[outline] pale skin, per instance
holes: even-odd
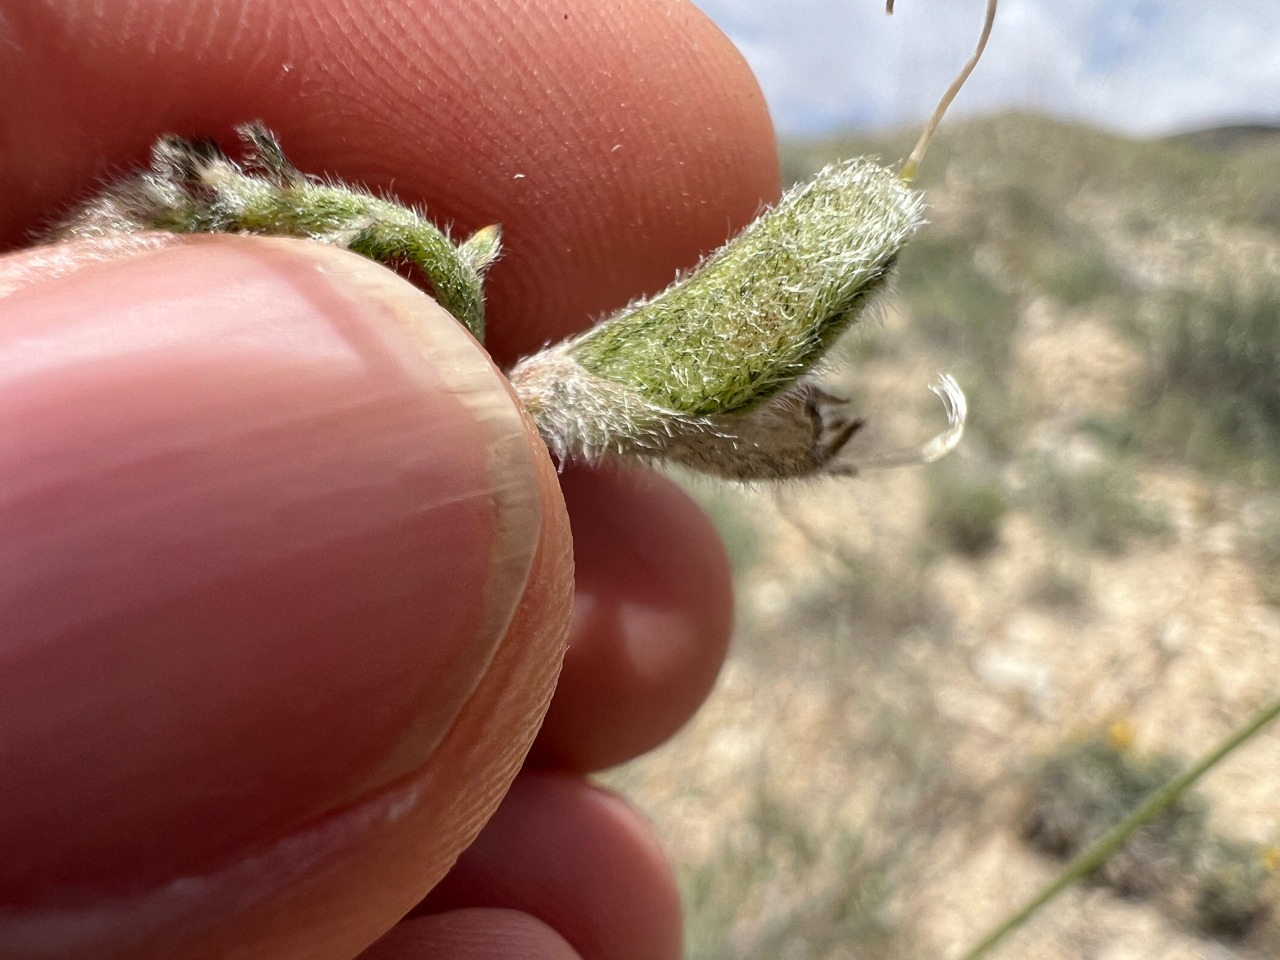
[[[308,375],[234,410],[236,425],[295,415],[292,433],[262,429],[211,462],[199,516],[243,508],[235,487],[266,463],[273,491],[346,489],[352,458],[318,456],[341,440],[373,437],[364,484],[396,487],[400,472],[379,480],[378,464],[417,464],[440,495],[426,515],[415,496],[347,506],[364,549],[356,567],[375,585],[413,566],[405,601],[377,607],[398,647],[370,650],[369,606],[349,579],[351,538],[329,540],[281,569],[306,572],[286,603],[203,605],[197,627],[212,636],[275,638],[237,659],[235,641],[211,643],[193,704],[170,633],[147,645],[163,596],[181,593],[162,517],[130,516],[119,530],[140,531],[133,553],[69,523],[56,498],[29,500],[9,520],[41,533],[50,570],[82,565],[130,584],[110,594],[117,633],[58,584],[9,596],[35,630],[63,616],[100,647],[92,672],[56,644],[20,661],[29,683],[0,695],[0,744],[29,763],[6,776],[0,830],[10,870],[0,880],[7,917],[35,914],[60,883],[109,901],[97,956],[125,949],[130,890],[235,864],[327,813],[370,802],[422,769],[449,798],[472,797],[501,780],[511,746],[532,737],[534,708],[549,691],[571,578],[562,488],[573,525],[578,593],[563,676],[525,772],[478,840],[416,913],[363,955],[374,958],[678,958],[680,913],[669,868],[640,817],[580,776],[646,751],[680,726],[706,694],[723,656],[729,625],[728,569],[708,523],[673,486],[635,473],[571,472],[558,479],[484,355],[405,283],[345,253],[239,238],[190,238],[147,249],[22,251],[27,233],[109,171],[138,163],[160,132],[210,133],[259,116],[286,139],[299,166],[386,188],[470,229],[501,221],[508,253],[488,279],[488,345],[502,365],[669,281],[777,195],[773,135],[753,80],[726,41],[687,5],[639,2],[613,14],[592,1],[499,5],[363,4],[164,5],[117,1],[6,9],[12,49],[0,67],[0,110],[12,132],[0,157],[1,280],[23,284],[0,328],[44,331],[69,351],[90,342],[147,354],[158,391],[111,404],[108,393],[138,383],[136,364],[86,388],[73,361],[46,363],[40,383],[46,414],[27,433],[72,440],[100,409],[129,437],[192,400],[208,400],[198,436],[167,434],[148,464],[188,463],[210,447],[220,409],[245,398],[245,355],[198,349],[175,358],[204,365],[196,382],[173,373],[175,357],[130,318],[161,317],[179,289],[190,321],[217,345],[258,322],[292,347],[253,355],[256,387],[302,368]],[[403,870],[354,836],[329,888],[357,887],[361,919],[393,914],[417,900],[422,861],[435,857],[442,871],[457,853],[466,824],[407,816],[382,842],[406,855]],[[262,914],[236,912],[230,888],[212,885],[172,923],[175,938],[194,928],[233,938],[256,923],[287,931],[281,959],[334,940],[305,920],[319,896],[305,871],[266,895]],[[274,504],[289,533],[223,518],[239,537],[222,555],[203,541],[194,567],[261,586],[262,555],[335,525],[331,495]],[[357,404],[316,425],[295,412],[342,389],[386,391],[387,376],[352,381],[323,349],[333,329],[395,358],[392,399],[417,410],[408,430]],[[172,743],[147,736],[170,728],[229,791],[193,802],[171,773]],[[422,364],[380,339],[389,317],[412,316],[450,362],[445,370]],[[144,478],[98,467],[84,490],[113,505],[128,499],[107,484]],[[305,628],[320,595],[352,613],[348,627]],[[420,523],[425,536],[456,529],[447,562],[400,535]],[[0,389],[3,422],[22,432],[32,395]],[[465,374],[485,423],[454,402],[456,376]],[[42,480],[32,462],[1,464],[0,479]],[[0,592],[35,568],[10,552]],[[518,519],[502,529],[484,526],[495,497]],[[403,676],[431,676],[434,687],[404,689]],[[240,452],[253,468],[217,473]],[[247,681],[265,678],[264,694],[245,699]],[[27,343],[0,337],[0,357]],[[118,733],[128,751],[103,750]],[[476,640],[487,617],[500,627]]]

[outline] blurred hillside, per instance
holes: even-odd
[[[933,466],[765,490],[726,490],[689,481],[720,524],[739,574],[738,648],[711,703],[675,742],[608,778],[639,801],[674,848],[685,887],[693,958],[929,958],[955,956],[1056,873],[1058,856],[1104,827],[1104,810],[1128,805],[1126,790],[1205,751],[1274,694],[1280,675],[1280,185],[1280,133],[1266,128],[1213,131],[1145,143],[1027,115],[944,126],[923,168],[930,222],[902,256],[896,291],[850,339],[832,387],[856,399],[869,424],[854,440],[869,450],[925,439],[942,425],[942,409],[926,388],[938,371],[954,373],[970,398],[970,428],[959,451]],[[1280,846],[1280,732],[1269,731],[1213,774],[1180,823],[1148,838],[1096,886],[1069,893],[992,956],[1033,960],[1280,957],[1280,928],[1274,915]],[[787,177],[802,180],[830,159],[861,154],[905,157],[915,136],[786,146]]]

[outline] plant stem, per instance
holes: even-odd
[[[1058,877],[962,956],[959,960],[977,960],[1024,923],[1065,889],[1098,868],[1142,826],[1164,811],[1218,763],[1280,716],[1280,697],[1262,708],[1246,723],[1187,770],[1152,793],[1127,817],[1069,863]]]

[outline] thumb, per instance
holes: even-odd
[[[104,247],[39,248],[0,262],[0,529],[0,956],[27,957],[351,957],[397,919],[439,878],[495,807],[533,737],[554,683],[567,623],[572,570],[567,525],[552,469],[498,372],[465,332],[427,298],[380,266],[319,245],[266,239],[141,237]]]

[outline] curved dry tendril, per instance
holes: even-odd
[[[914,178],[940,121],[982,57],[993,27],[998,0],[988,0],[983,28],[975,51],[944,94],[907,160],[898,174],[904,182],[910,183]],[[886,14],[893,15],[894,0],[886,0]]]
[[[943,400],[948,422],[947,428],[922,445],[878,452],[852,461],[850,465],[860,470],[920,465],[935,462],[954,450],[962,438],[967,418],[967,399],[956,381],[949,375],[939,375],[937,381],[929,389]]]

